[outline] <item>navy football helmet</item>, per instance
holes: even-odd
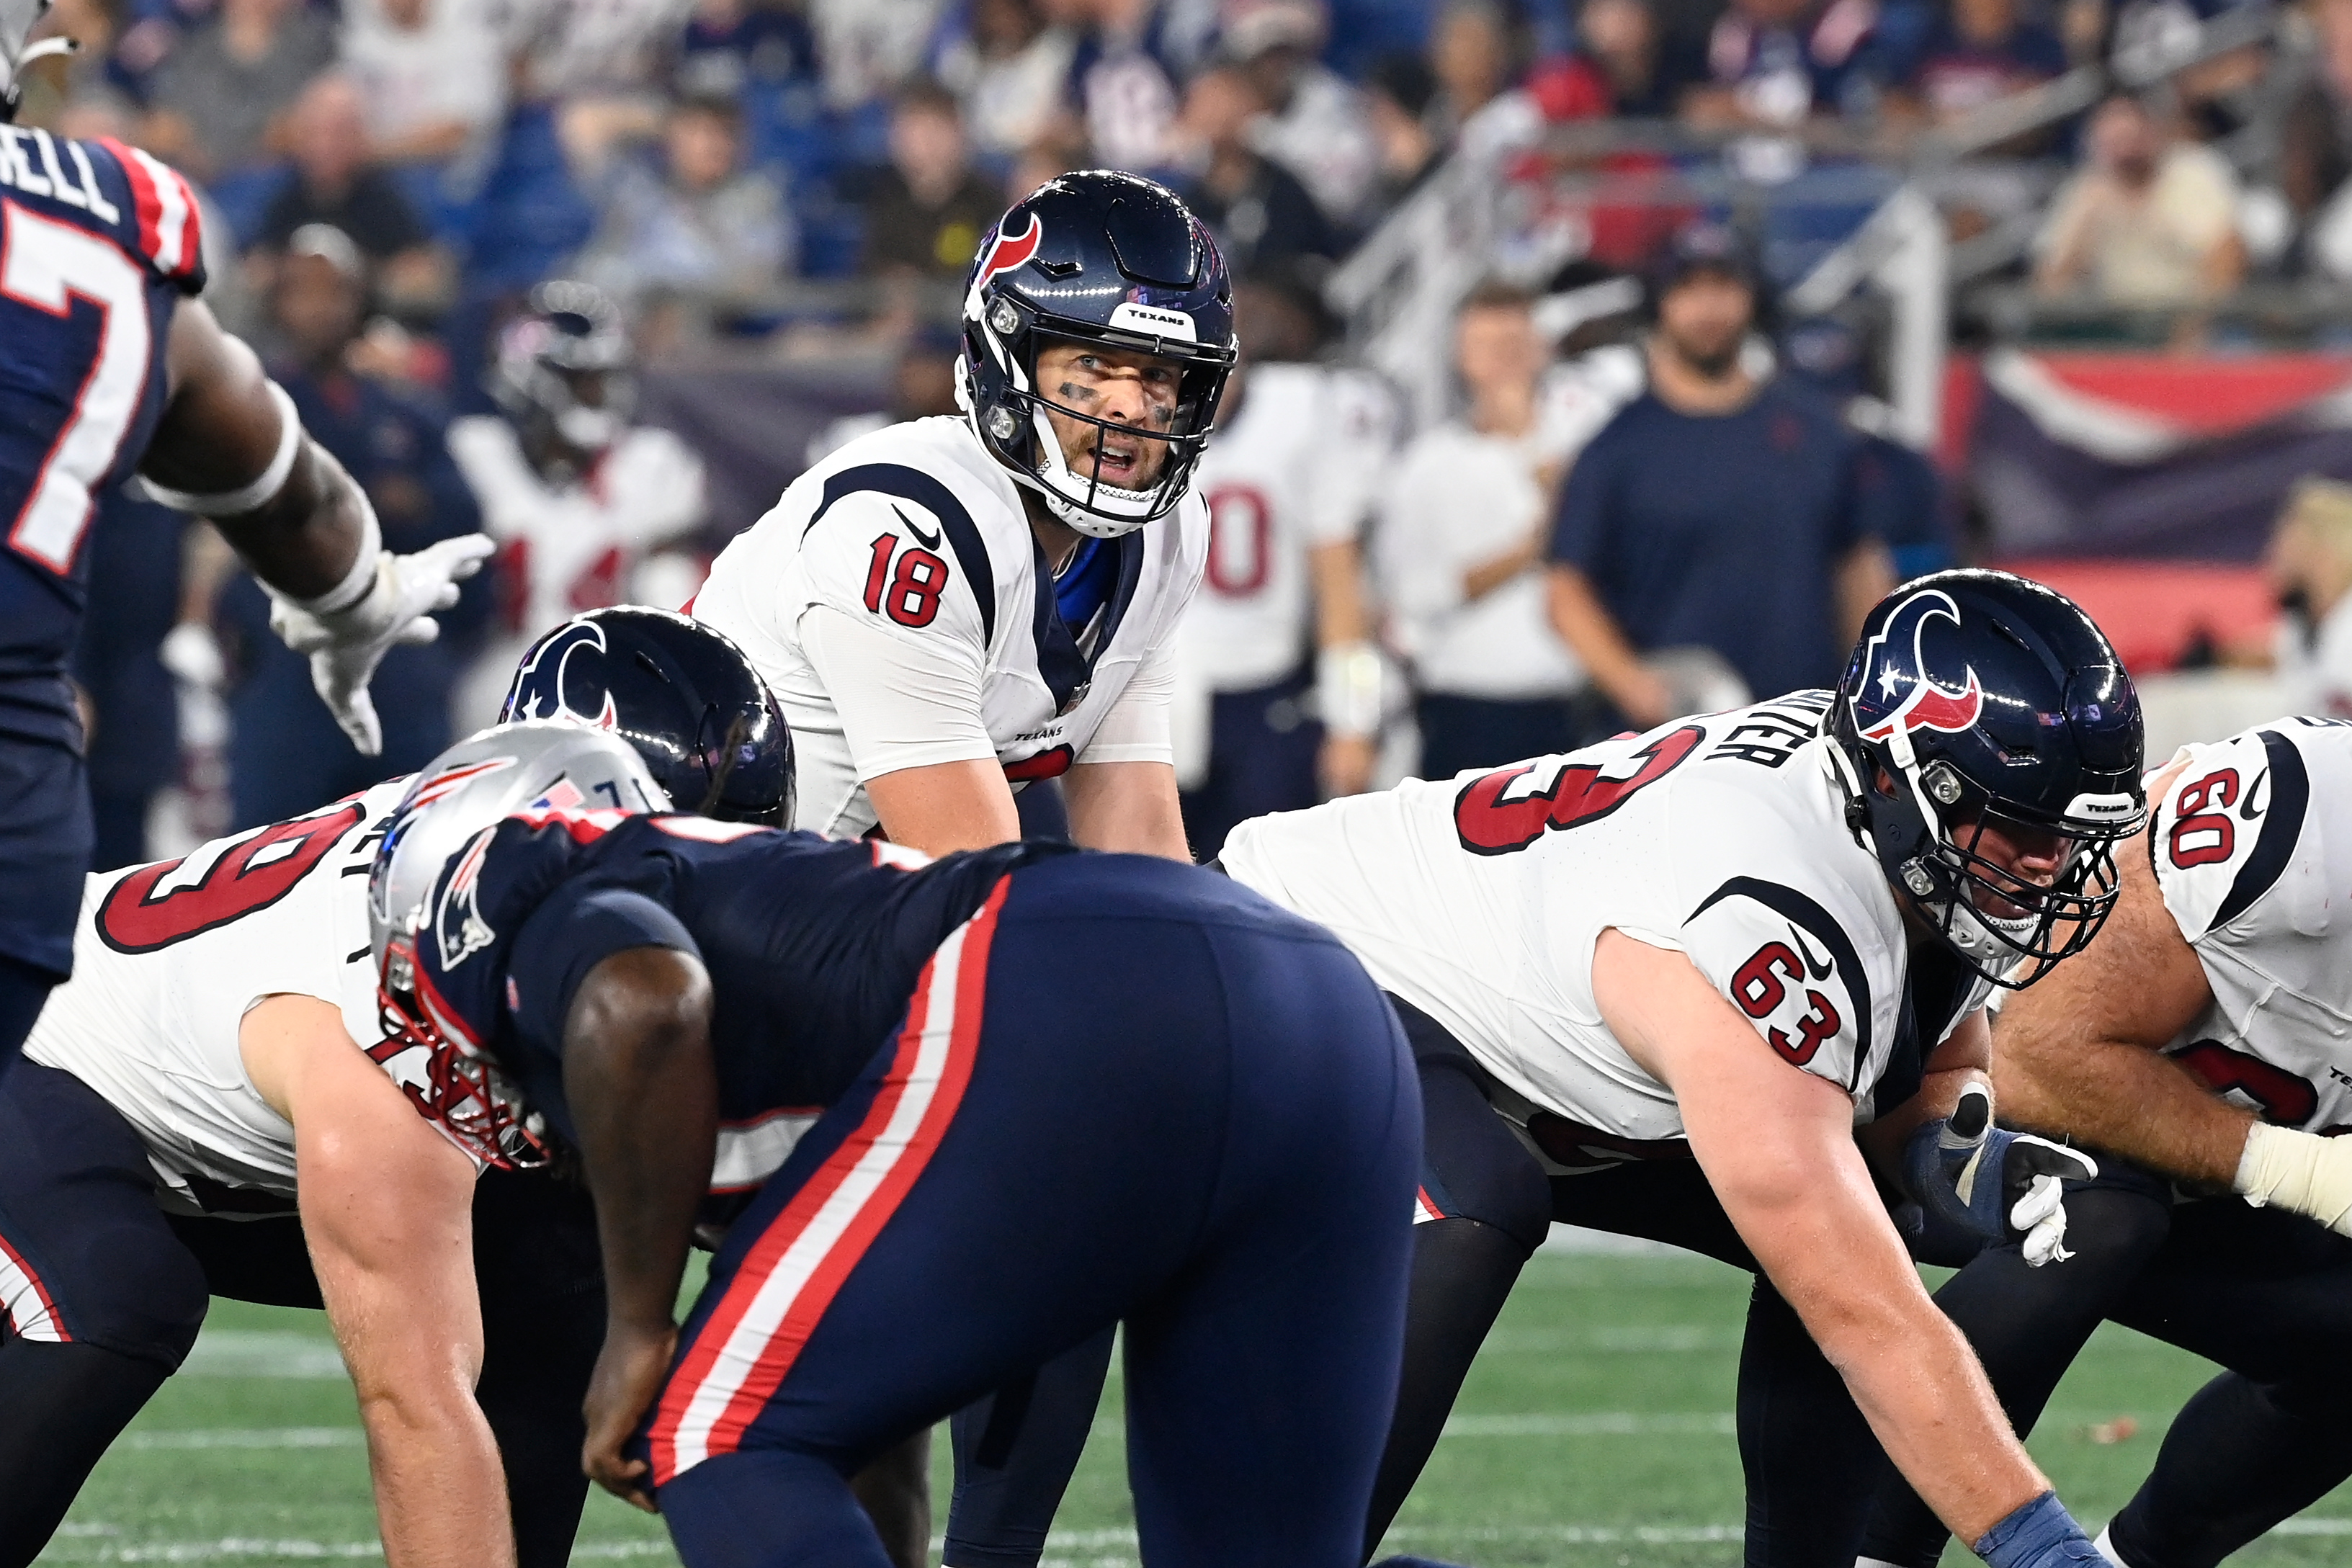
[[[761,676],[736,645],[723,634],[684,615],[651,608],[622,606],[576,615],[542,637],[521,659],[499,715],[499,723],[562,717],[616,734],[631,745],[677,809],[723,821],[790,828],[795,795],[793,751],[790,728]]]
[[[1871,612],[1826,721],[1852,796],[1848,821],[1876,852],[1891,883],[1941,939],[1979,974],[2008,988],[2021,988],[2091,941],[2120,892],[2113,847],[2144,825],[2142,714],[2135,688],[2108,642],[2081,609],[2053,591],[2002,571],[1965,570],[1938,572],[1906,583]],[[2028,879],[1980,852],[1988,831],[2056,865],[2051,882]]]
[[[532,289],[526,310],[499,330],[487,384],[490,396],[528,439],[552,435],[576,453],[592,455],[610,446],[625,432],[635,408],[634,352],[619,308],[603,290],[584,282],[558,278]]]
[[[1176,195],[1153,182],[1128,173],[1088,170],[1052,179],[1010,210],[982,241],[967,281],[958,401],[985,447],[1069,527],[1092,537],[1118,537],[1167,513],[1181,500],[1211,432],[1236,351],[1228,273],[1211,235]],[[1059,340],[1171,359],[1181,367],[1174,421],[1165,433],[1116,424],[1051,401],[1035,383],[1040,349]],[[1047,409],[1068,418],[1165,444],[1166,455],[1150,489],[1126,489],[1103,482],[1098,472],[1073,472],[1047,420]]]

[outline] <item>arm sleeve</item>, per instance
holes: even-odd
[[[593,889],[572,883],[559,888],[529,917],[517,936],[508,959],[508,1003],[525,1047],[544,1059],[560,1060],[566,1019],[575,993],[598,963],[618,952],[646,946],[667,948],[701,957],[698,945],[673,912],[644,894],[615,889]]]
[[[959,639],[915,637],[885,631],[876,619],[818,603],[803,612],[797,625],[801,645],[840,716],[860,782],[891,772],[954,761],[992,759],[997,754],[981,716],[982,663],[979,650]]]
[[[1164,642],[1149,653],[1077,760],[1081,763],[1135,762],[1173,763],[1172,709],[1175,688],[1175,662],[1171,643]]]

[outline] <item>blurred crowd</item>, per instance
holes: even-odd
[[[883,418],[951,411],[954,286],[1005,203],[1062,170],[1106,164],[1153,174],[1186,195],[1266,308],[1244,318],[1254,361],[1316,367],[1381,476],[1351,525],[1390,669],[1386,771],[1496,762],[1688,703],[1818,681],[1871,587],[1951,557],[1936,472],[1853,385],[1807,386],[1801,355],[1768,348],[1775,277],[1683,198],[1592,204],[1567,269],[1491,283],[1468,296],[1452,350],[1454,418],[1418,431],[1339,354],[1322,286],[1335,266],[1451,163],[1517,181],[1660,178],[1696,159],[1737,158],[1769,185],[1773,138],[1821,143],[1812,155],[1899,161],[2009,105],[2020,128],[1937,176],[1955,239],[2021,221],[2034,233],[2011,274],[2046,294],[2160,302],[2209,298],[2256,277],[2352,276],[2352,0],[61,0],[46,25],[84,47],[32,70],[23,120],[77,136],[117,136],[171,160],[200,187],[214,310],[263,348],[310,427],[367,487],[395,549],[486,527],[502,553],[431,646],[399,650],[381,678],[388,750],[381,764],[352,756],[266,629],[265,598],[202,533],[128,496],[108,501],[83,671],[108,860],[302,809],[422,758],[489,713],[517,651],[555,619],[607,601],[683,602],[714,549],[750,520],[711,502],[702,433],[637,421],[628,398],[635,368],[802,361],[848,352],[890,365],[884,413],[848,420],[811,452]],[[1572,360],[1542,294],[1613,273],[1643,281],[1652,335]],[[543,385],[544,285],[559,277],[593,301],[595,362]],[[2159,55],[2173,65],[2105,77],[2047,115],[2053,85]],[[1545,140],[1563,125],[1625,133],[1596,153]],[[2244,43],[2205,48],[2224,22],[2260,16]],[[1793,453],[1818,486],[1776,485]]]

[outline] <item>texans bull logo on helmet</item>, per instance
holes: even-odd
[[[590,649],[600,658],[610,652],[603,626],[585,618],[566,624],[533,648],[511,685],[516,697],[500,716],[500,722],[533,719],[568,719],[608,731],[618,728],[618,714],[609,688],[597,693],[602,701],[594,716],[573,706],[569,698],[573,688],[569,665],[574,653]],[[585,676],[581,685],[593,690],[604,683]],[[525,696],[521,694],[536,691],[547,694]]]
[[[1861,655],[1862,677],[1853,699],[1861,738],[1885,743],[1923,729],[1956,735],[1977,724],[1983,706],[1983,690],[1973,665],[1966,669],[1959,689],[1944,687],[1931,673],[1925,645],[1928,625],[1938,619],[1960,625],[1960,612],[1951,597],[1938,590],[1922,590],[1895,607],[1879,632],[1869,638]],[[1868,710],[1888,701],[1895,705],[1874,721]]]
[[[975,272],[966,311],[976,316],[980,308],[983,291],[993,277],[1022,267],[1036,256],[1042,237],[1042,224],[1034,212],[1026,213],[1026,230],[1016,235],[1002,225],[988,254]]]

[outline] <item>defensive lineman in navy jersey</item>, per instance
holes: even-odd
[[[427,770],[377,858],[370,905],[387,1000],[436,1062],[429,1113],[487,1160],[527,1162],[559,1142],[576,1150],[598,1207],[611,1316],[589,1406],[589,1469],[616,1493],[660,1509],[688,1563],[887,1563],[845,1479],[894,1443],[1118,1321],[1126,1322],[1131,1468],[1143,1552],[1156,1564],[1335,1568],[1353,1564],[1400,1350],[1418,1100],[1402,1036],[1366,975],[1329,936],[1227,881],[1155,860],[1013,843],[928,863],[908,852],[665,816],[544,809],[498,821],[499,770],[549,768],[525,726],[511,758],[469,754]],[[734,1219],[684,1333],[670,1316],[688,1245],[713,1188],[744,1187],[788,1144],[792,1151]],[[635,802],[644,792],[635,755],[600,737],[557,731],[568,785],[585,800]],[[1071,962],[1113,941],[1117,963]]]
[[[49,0],[0,0],[0,875],[10,894],[0,912],[0,1071],[15,1055],[51,986],[70,972],[73,926],[92,838],[79,721],[65,673],[86,591],[85,539],[100,496],[139,472],[160,500],[214,518],[273,592],[279,634],[312,659],[314,683],[362,751],[378,749],[366,681],[390,644],[433,635],[429,612],[456,601],[452,580],[476,570],[488,541],[449,541],[416,557],[387,557],[364,496],[329,455],[304,438],[290,403],[194,298],[205,285],[196,204],[180,176],[142,152],[111,141],[71,142],[12,126],[21,62],[69,45],[26,41]]]

